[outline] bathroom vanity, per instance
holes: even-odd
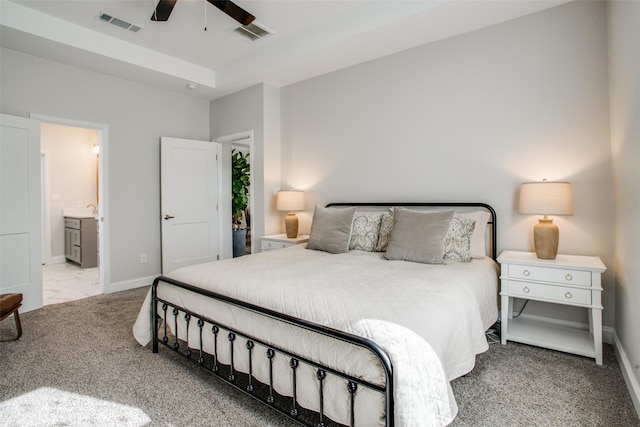
[[[98,267],[97,247],[98,248],[97,238],[98,240],[97,222],[96,218],[92,216],[88,217],[76,216],[64,216],[65,230],[65,256],[67,260],[77,263],[83,268]]]

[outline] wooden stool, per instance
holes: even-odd
[[[0,321],[1,321],[13,314],[14,316],[17,332],[17,337],[12,340],[7,340],[10,341],[17,340],[22,334],[22,329],[18,310],[22,304],[23,295],[19,293],[0,294]]]

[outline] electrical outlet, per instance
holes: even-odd
[[[148,262],[148,257],[146,253],[141,253],[140,256],[140,263],[144,264]]]

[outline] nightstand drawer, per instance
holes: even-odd
[[[309,237],[308,235],[299,235],[294,238],[289,238],[284,234],[280,234],[276,235],[265,236],[261,237],[261,251],[270,251],[285,248],[299,244],[304,243],[308,241]]]
[[[513,279],[539,281],[562,284],[566,284],[582,286],[591,286],[591,271],[586,271],[557,268],[548,268],[525,265],[511,264],[508,267],[508,278]]]
[[[508,285],[508,293],[512,296],[528,299],[543,300],[567,304],[591,305],[591,291],[587,289],[583,289],[569,288],[561,286],[547,285],[535,283],[511,281]]]
[[[272,250],[281,249],[292,245],[291,243],[281,242],[277,242],[265,240],[262,241],[261,249],[264,250]]]

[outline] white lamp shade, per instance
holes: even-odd
[[[304,192],[300,191],[292,190],[285,191],[279,191],[277,195],[276,208],[277,210],[290,212],[295,211],[299,211],[304,210],[305,206],[304,196]]]
[[[519,212],[525,214],[552,215],[573,215],[571,191],[571,187],[569,182],[563,182],[543,181],[541,182],[527,182],[521,184],[520,195]]]

